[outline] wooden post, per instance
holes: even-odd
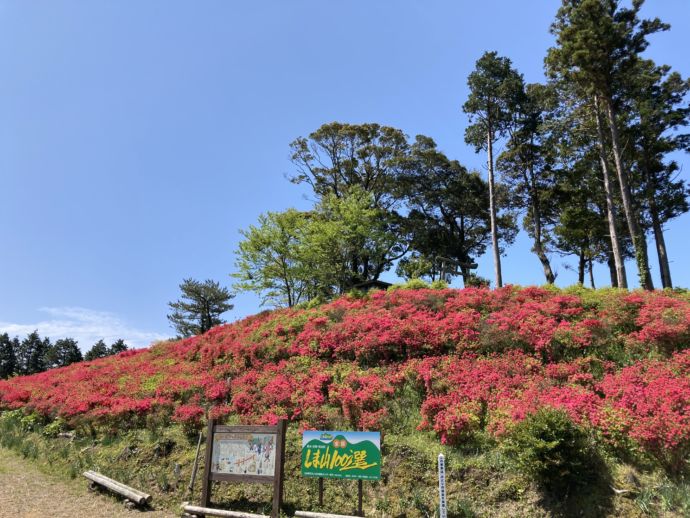
[[[273,506],[271,514],[272,518],[279,518],[280,510],[282,505],[283,493],[284,465],[285,455],[286,420],[280,420],[278,424],[278,428],[276,450],[277,473],[278,479],[274,481],[274,487]]]
[[[324,480],[321,476],[318,480],[318,490],[319,506],[323,506],[323,502],[324,484]]]
[[[210,479],[213,444],[213,434],[216,422],[215,419],[208,419],[208,427],[206,443],[204,476],[202,488],[202,495],[201,497],[202,507],[211,507],[211,497],[212,483]]]
[[[199,434],[196,452],[195,459],[193,465],[190,483],[188,487],[187,498],[191,499],[195,482],[196,476],[198,469],[199,456],[202,438],[202,433],[200,430]]]
[[[362,505],[363,501],[363,481],[360,479],[358,479],[358,516],[362,517],[364,516],[363,511]]]

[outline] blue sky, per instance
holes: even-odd
[[[329,121],[376,122],[402,128],[410,137],[420,133],[433,137],[447,154],[471,168],[485,170],[484,158],[462,142],[467,119],[459,108],[467,97],[466,78],[483,50],[494,50],[509,57],[528,82],[543,79],[542,60],[552,40],[548,30],[559,1],[519,2],[504,0],[423,2],[405,0],[333,2],[310,0],[251,2],[203,1],[13,1],[0,1],[0,330],[22,335],[34,329],[49,337],[75,336],[86,349],[98,338],[124,338],[137,347],[173,334],[166,319],[167,302],[178,298],[178,285],[184,277],[212,278],[229,285],[240,230],[255,222],[262,211],[309,207],[306,191],[284,179],[291,171],[288,143]],[[672,31],[653,36],[648,55],[690,76],[690,4],[685,0],[648,1],[643,13],[672,23]],[[513,284],[543,283],[540,267],[523,234],[503,259],[505,280]],[[684,268],[690,249],[687,214],[668,226],[667,240],[675,285],[690,286],[690,273]],[[233,320],[258,311],[258,297],[241,293],[226,318]],[[577,276],[564,266],[574,260],[554,257],[560,285],[572,284]],[[480,258],[478,274],[491,277],[491,258]],[[598,269],[597,283],[607,284],[606,271]],[[680,156],[687,180],[688,156]]]

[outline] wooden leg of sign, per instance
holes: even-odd
[[[318,482],[318,490],[319,502],[319,506],[323,506],[323,502],[324,484],[324,479],[319,477]]]
[[[362,507],[363,497],[363,482],[360,478],[358,481],[358,516],[363,517],[364,515]]]
[[[285,451],[286,419],[278,422],[278,442],[276,452],[276,461],[278,464],[278,480],[274,482],[274,492],[272,513],[271,514],[272,518],[279,518],[280,508],[282,506],[283,490],[284,469]]]
[[[208,428],[206,440],[205,463],[203,483],[202,487],[201,506],[204,507],[211,507],[211,493],[212,483],[210,478],[212,458],[213,440],[213,434],[215,423],[215,419],[209,419],[208,424]]]

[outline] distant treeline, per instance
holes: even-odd
[[[0,334],[0,379],[6,379],[13,376],[34,374],[58,367],[62,367],[76,362],[93,360],[126,351],[128,348],[123,339],[118,339],[108,347],[102,339],[96,342],[83,356],[77,341],[71,338],[61,338],[52,343],[48,337],[42,339],[36,330],[21,340],[16,335],[13,339],[6,333]]]

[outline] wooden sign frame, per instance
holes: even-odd
[[[213,419],[209,419],[208,426],[206,446],[204,476],[202,490],[201,504],[205,507],[211,507],[212,481],[225,482],[258,483],[273,484],[274,488],[271,518],[278,518],[283,496],[286,421],[282,420],[275,426],[232,426],[220,425]],[[212,466],[214,438],[217,433],[267,434],[276,436],[275,470],[273,475],[254,475],[219,473],[211,471]]]

